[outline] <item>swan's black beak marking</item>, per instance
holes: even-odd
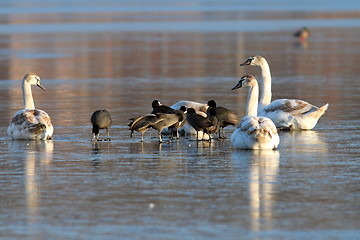
[[[251,63],[252,59],[250,58],[248,59],[243,63],[239,65],[241,66],[248,65],[252,64]]]
[[[39,83],[35,84],[40,88],[45,91],[45,88]]]

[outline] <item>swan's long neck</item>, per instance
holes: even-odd
[[[259,108],[258,110],[259,112],[263,110],[263,108],[270,104],[272,95],[271,88],[271,75],[270,68],[266,60],[264,59],[262,59],[260,66],[262,73],[262,81],[260,81],[260,86],[261,90],[260,93]]]
[[[27,109],[35,109],[34,103],[32,95],[31,85],[27,82],[24,80],[23,79],[23,84],[22,88],[23,92],[23,100],[24,108]]]
[[[257,116],[258,101],[259,89],[258,85],[257,83],[252,86],[249,87],[248,95],[247,99],[246,112],[246,116]]]

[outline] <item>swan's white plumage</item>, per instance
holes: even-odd
[[[279,99],[275,100],[265,107],[259,114],[261,116],[267,117],[273,120],[276,126],[280,128],[284,128],[294,130],[308,130],[314,128],[320,118],[328,108],[328,103],[320,108],[319,108],[304,101],[295,99]]]
[[[43,89],[44,89],[41,85],[39,76],[32,74],[26,74],[23,80],[23,98],[24,104],[25,109],[19,111],[14,115],[10,124],[7,130],[8,135],[13,139],[46,140],[51,138],[54,130],[49,116],[44,110],[35,109],[31,91],[31,85],[36,85]]]
[[[232,134],[230,139],[233,146],[237,149],[276,149],[280,143],[280,139],[278,135],[276,127],[272,120],[266,117],[260,117],[256,116],[257,109],[258,105],[258,85],[255,78],[252,76],[243,76],[239,82],[233,89],[239,88],[243,86],[248,86],[249,90],[248,97],[246,105],[246,115],[241,121],[236,130]]]
[[[187,108],[194,108],[197,114],[199,114],[205,117],[207,116],[206,113],[208,106],[207,104],[197,102],[193,101],[179,101],[170,107],[176,110],[180,109],[181,106],[185,106]]]
[[[25,139],[44,140],[49,139],[52,137],[54,129],[51,123],[51,120],[47,113],[41,110],[34,109],[34,110],[25,109],[17,112],[14,116],[9,126],[7,131],[9,136],[14,139]]]
[[[278,146],[280,141],[275,124],[268,118],[264,117],[250,116],[245,116],[241,121],[238,127],[231,136],[231,142],[235,148],[240,149],[276,149]]]
[[[189,101],[183,100],[184,101],[180,101],[172,105],[171,108],[175,109],[176,110],[180,109],[181,106],[185,106],[187,108],[194,108],[197,114],[199,114],[205,117],[207,116],[206,113],[206,111],[208,107],[208,105],[206,104],[193,101]],[[178,130],[186,135],[196,135],[196,131],[190,124],[187,123],[183,126]],[[199,131],[198,134],[199,139],[207,140],[210,139],[210,136],[202,131]]]
[[[320,117],[324,114],[328,107],[328,103],[319,108],[305,101],[297,99],[279,99],[271,102],[271,76],[269,64],[267,63],[266,59],[261,56],[252,56],[245,61],[242,65],[246,65],[259,66],[262,71],[262,80],[261,84],[259,106],[258,111],[258,115],[267,117],[273,120],[276,126],[281,129],[302,130],[309,130],[315,127]]]

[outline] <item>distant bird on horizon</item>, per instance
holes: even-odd
[[[299,39],[300,42],[305,42],[310,36],[310,31],[307,27],[303,27],[303,28],[299,30],[294,33],[294,36]]]
[[[112,123],[111,117],[108,111],[106,110],[96,110],[92,115],[90,120],[93,126],[92,131],[93,136],[92,139],[94,141],[100,141],[102,140],[107,141],[111,141],[110,136],[109,130]],[[100,140],[99,135],[100,129],[106,129],[107,134],[107,138],[101,139]]]
[[[35,85],[45,91],[45,88],[41,85],[41,81],[39,76],[33,73],[29,73],[24,76],[22,84],[23,99],[24,109],[19,111],[15,113],[9,126],[7,130],[8,135],[13,139],[34,140],[47,140],[52,138],[54,129],[49,116],[44,110],[35,109],[34,102],[32,94],[31,86]]]

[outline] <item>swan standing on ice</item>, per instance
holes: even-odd
[[[240,88],[244,86],[250,87],[249,88],[248,96],[246,106],[246,115],[241,121],[238,127],[231,136],[231,142],[233,146],[237,149],[276,149],[278,146],[280,141],[275,124],[269,118],[265,117],[257,117],[258,99],[258,95],[259,89],[258,84],[255,78],[251,75],[247,75],[242,77],[236,86],[232,88],[232,90]]]
[[[260,67],[262,72],[262,82],[260,82],[260,88],[261,86],[258,115],[270,118],[280,130],[309,130],[315,127],[320,117],[324,114],[328,107],[328,103],[319,108],[305,101],[297,99],[279,99],[271,102],[271,77],[270,68],[265,58],[261,56],[251,56],[243,63],[240,66],[248,65]]]
[[[8,135],[13,139],[23,139],[28,140],[32,139],[37,140],[46,140],[51,139],[54,131],[49,115],[43,110],[35,109],[33,98],[32,96],[31,85],[35,85],[44,90],[46,89],[41,85],[40,77],[37,74],[29,73],[24,76],[22,85],[23,99],[24,109],[17,112],[14,116],[7,130]]]

